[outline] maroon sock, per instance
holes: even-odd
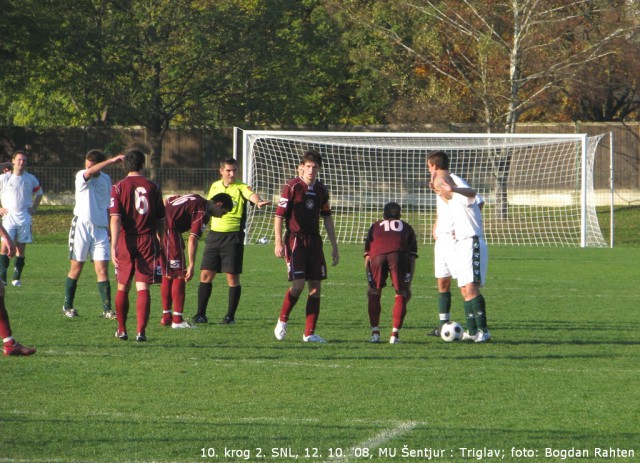
[[[180,278],[181,279],[174,279],[172,285],[171,291],[174,304],[173,309],[174,312],[173,317],[173,323],[181,323],[183,320],[186,282],[185,280]]]
[[[370,322],[370,327],[379,327],[380,318],[381,312],[381,294],[368,294],[368,311]]]
[[[126,324],[128,316],[129,308],[129,302],[128,293],[124,291],[119,290],[116,292],[115,303],[116,313],[118,325],[118,331],[121,333],[126,333]]]
[[[279,319],[284,322],[287,322],[290,314],[292,310],[298,301],[299,297],[295,297],[290,294],[290,289],[288,289],[285,296],[281,310],[280,317]]]
[[[149,317],[150,309],[150,291],[147,289],[143,290],[139,290],[137,293],[136,307],[137,317],[137,333],[145,335],[145,332]]]
[[[308,297],[306,305],[306,315],[305,336],[309,336],[314,334],[317,323],[319,317],[320,307],[320,298],[316,297]]]
[[[392,316],[393,320],[393,327],[398,329],[402,328],[403,323],[406,313],[406,301],[404,297],[400,295],[396,295],[395,298]]]

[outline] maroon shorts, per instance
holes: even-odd
[[[172,278],[184,278],[186,273],[185,243],[182,234],[176,229],[168,229],[165,234],[164,245],[164,255],[161,263],[162,267],[163,275]]]
[[[295,279],[316,280],[322,280],[326,279],[327,275],[326,263],[323,251],[322,237],[319,235],[306,235],[290,233],[286,233],[284,238],[285,254],[287,265],[289,282]]]
[[[390,274],[394,289],[398,292],[405,290],[410,279],[409,255],[405,253],[395,252],[391,253],[378,255],[371,258],[369,267],[367,270],[367,276],[370,286],[375,289],[380,289],[385,287],[387,278]]]
[[[118,284],[127,285],[133,278],[137,282],[151,284],[160,282],[162,277],[161,258],[159,243],[156,236],[151,234],[143,235],[133,235],[121,234],[116,251],[116,257],[120,266],[116,271],[116,279]]]

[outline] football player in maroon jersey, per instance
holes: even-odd
[[[231,196],[225,193],[218,193],[210,201],[197,194],[177,195],[169,197],[165,202],[166,218],[166,230],[163,249],[164,253],[162,261],[163,275],[161,290],[163,314],[160,325],[169,326],[175,329],[193,327],[183,319],[186,282],[190,281],[194,275],[194,269],[199,240],[211,217],[221,217],[230,211],[233,207],[233,202]],[[189,232],[187,252],[188,265],[185,259],[185,242],[182,234]]]
[[[275,242],[275,256],[286,260],[291,287],[287,290],[274,333],[278,341],[285,338],[288,319],[307,282],[309,291],[306,303],[306,323],[303,338],[303,342],[326,342],[315,331],[320,309],[321,281],[327,278],[326,264],[320,232],[320,218],[322,217],[326,233],[332,245],[332,265],[338,265],[339,255],[333,220],[331,214],[328,188],[317,179],[322,163],[322,156],[314,151],[304,151],[298,171],[301,175],[289,181],[283,186],[274,222]],[[283,237],[284,226],[286,230]]]
[[[386,285],[386,278],[390,275],[392,284],[395,290],[395,299],[392,315],[393,326],[390,338],[390,343],[394,344],[399,342],[399,332],[405,319],[407,303],[411,296],[411,282],[414,275],[415,260],[418,256],[416,235],[412,227],[406,222],[400,219],[401,215],[401,206],[394,202],[389,202],[384,206],[383,219],[372,224],[367,235],[364,248],[365,266],[369,283],[368,298],[368,311],[372,333],[371,342],[376,343],[380,342],[380,332],[379,325],[381,310],[381,291]]]
[[[156,268],[161,255],[160,247],[165,231],[165,209],[160,187],[143,175],[145,156],[140,150],[131,150],[125,154],[124,165],[127,176],[111,188],[110,210],[111,256],[116,271],[117,289],[115,304],[118,327],[115,336],[122,340],[128,340],[126,325],[129,309],[129,294],[134,278],[137,292],[136,306],[137,318],[137,332],[136,341],[146,342],[146,328],[150,312],[150,284],[160,282],[161,272]]]

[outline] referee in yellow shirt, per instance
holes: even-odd
[[[210,199],[218,193],[226,193],[230,195],[233,201],[233,209],[222,217],[212,217],[210,223],[211,229],[206,238],[204,252],[202,257],[200,279],[198,290],[198,301],[197,314],[191,319],[195,323],[209,323],[206,314],[208,302],[212,292],[213,281],[217,273],[225,272],[229,289],[227,315],[222,319],[221,324],[234,324],[236,311],[239,304],[241,293],[240,274],[242,273],[244,249],[245,228],[247,212],[247,202],[251,202],[260,208],[271,203],[264,200],[247,185],[237,179],[238,163],[234,158],[224,159],[220,164],[220,171],[221,179],[211,185],[207,198]]]

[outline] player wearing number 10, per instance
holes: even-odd
[[[156,263],[161,255],[160,244],[165,232],[165,208],[159,186],[143,176],[145,155],[136,149],[125,153],[124,163],[128,175],[112,187],[110,208],[111,256],[116,271],[117,289],[115,304],[118,327],[115,336],[122,340],[128,340],[126,325],[129,308],[129,293],[132,282],[135,278],[137,293],[136,307],[137,315],[137,334],[136,341],[143,342],[147,340],[145,332],[150,312],[150,285],[159,281],[159,276],[156,272]]]
[[[368,312],[372,333],[371,342],[376,343],[380,342],[380,333],[379,324],[381,312],[381,289],[386,286],[386,279],[390,274],[395,293],[395,300],[392,314],[393,326],[390,338],[390,343],[395,344],[399,342],[399,333],[405,317],[407,304],[411,296],[411,282],[413,277],[417,255],[417,239],[413,228],[401,219],[401,206],[394,202],[389,202],[383,208],[383,219],[372,224],[365,240],[365,267],[369,284],[368,297]]]

